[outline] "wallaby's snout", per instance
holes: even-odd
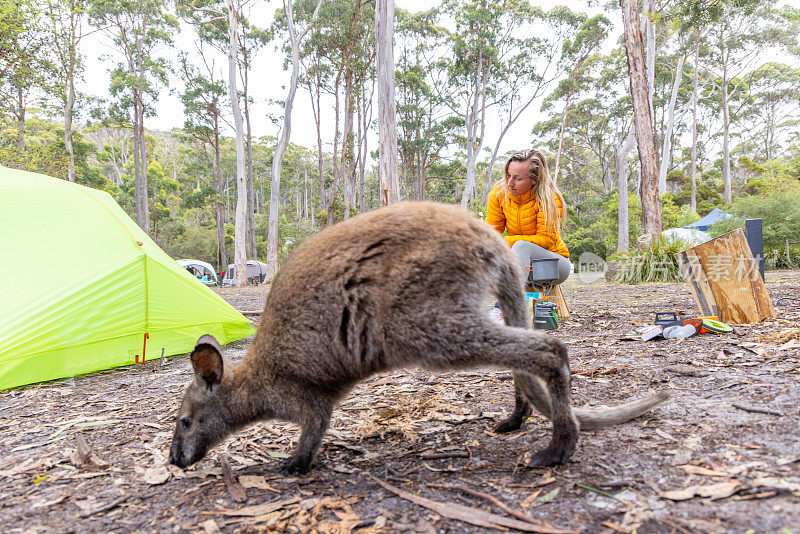
[[[190,357],[194,373],[194,380],[187,388],[179,411],[169,456],[169,462],[183,469],[203,459],[210,447],[225,437],[229,432],[229,425],[225,422],[219,399],[219,387],[223,377],[224,365],[219,343],[213,336],[205,335],[199,339]]]

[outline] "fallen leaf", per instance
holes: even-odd
[[[210,476],[221,476],[222,472],[221,468],[215,467],[212,467],[204,469],[199,469],[192,471],[185,471],[185,478],[197,478],[204,479]]]
[[[540,488],[533,492],[520,503],[521,508],[526,508],[530,506],[536,498],[540,495],[544,488]]]
[[[164,466],[157,466],[146,469],[143,476],[144,481],[148,484],[153,485],[159,485],[164,483],[172,476],[168,469]]]
[[[777,490],[786,492],[790,492],[796,495],[800,496],[800,484],[792,482],[776,477],[760,477],[752,481],[753,485],[762,488],[773,490]]]
[[[278,493],[280,491],[268,485],[264,477],[259,475],[240,475],[238,478],[239,482],[243,488],[253,488],[271,491]]]
[[[201,524],[206,534],[221,534],[221,531],[216,523],[213,519],[208,519],[210,520],[205,521]]]
[[[679,490],[673,490],[662,493],[662,497],[675,501],[687,500],[697,496],[704,497],[708,497],[712,500],[716,500],[728,497],[734,494],[740,485],[739,481],[730,481],[707,485],[698,485],[692,486]]]
[[[555,499],[555,498],[558,494],[560,492],[560,488],[555,488],[555,489],[549,492],[538,499],[539,502],[549,502]]]
[[[677,466],[680,469],[684,470],[688,474],[694,474],[706,476],[731,477],[730,473],[718,471],[713,470],[699,466],[686,464]]]
[[[293,498],[246,507],[234,510],[224,510],[204,513],[228,515],[229,516],[247,516],[252,517],[264,515],[278,510],[288,505],[297,503],[301,500],[298,496]]]

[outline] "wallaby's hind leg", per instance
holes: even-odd
[[[515,406],[514,411],[508,418],[497,425],[495,429],[496,432],[507,432],[515,430],[519,428],[524,420],[531,414],[531,403],[535,409],[550,420],[551,414],[550,395],[544,383],[536,377],[522,374],[523,373],[514,373]]]
[[[311,463],[321,443],[323,437],[328,427],[331,415],[332,407],[328,406],[316,406],[306,412],[305,419],[302,423],[302,429],[298,444],[290,458],[281,463],[278,469],[281,473],[295,475],[305,474],[309,471]]]
[[[497,424],[495,428],[495,432],[502,433],[507,433],[518,429],[524,421],[531,415],[532,411],[530,404],[522,393],[520,389],[516,384],[516,372],[515,375],[515,385],[514,389],[515,395],[515,405],[513,413],[506,419]]]
[[[570,378],[566,346],[559,339],[523,328],[511,328],[486,321],[482,316],[471,316],[465,320],[465,316],[455,313],[445,318],[437,317],[438,321],[430,321],[427,326],[431,329],[431,323],[436,323],[437,335],[431,332],[424,338],[411,340],[407,339],[402,340],[405,351],[413,350],[418,354],[427,354],[421,362],[418,355],[413,362],[427,367],[446,369],[470,367],[485,365],[510,368],[526,380],[535,380],[534,375],[543,381],[549,394],[549,402],[552,407],[553,433],[550,444],[543,450],[535,454],[532,461],[532,465],[553,465],[565,463],[576,447],[578,435],[578,424],[572,412],[570,393]]]

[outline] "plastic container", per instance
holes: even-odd
[[[554,330],[558,328],[558,316],[556,304],[551,302],[542,302],[534,304],[534,325],[535,329],[543,329]]]
[[[694,326],[690,324],[683,326],[672,326],[664,328],[662,336],[669,339],[672,338],[685,338],[695,334],[696,330]]]

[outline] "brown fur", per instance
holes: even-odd
[[[203,335],[191,357],[196,377],[184,395],[169,460],[182,468],[201,459],[210,447],[238,429],[254,421],[271,418],[293,421],[303,426],[298,446],[283,468],[286,473],[306,473],[328,425],[333,408],[356,383],[376,373],[402,367],[450,370],[489,366],[514,370],[518,396],[515,412],[502,426],[517,428],[530,410],[528,401],[554,421],[551,444],[533,456],[534,465],[564,464],[574,450],[582,420],[574,416],[570,396],[570,378],[565,344],[552,336],[531,330],[523,293],[523,274],[509,248],[493,229],[455,207],[426,202],[407,202],[363,214],[326,229],[300,246],[280,271],[270,291],[258,331],[243,363],[233,368],[224,362],[215,338]],[[498,297],[507,325],[497,324],[488,318],[485,301],[491,293]],[[625,412],[629,419],[645,410]]]

